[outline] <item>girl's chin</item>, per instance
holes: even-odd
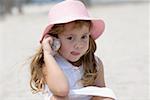
[[[62,54],[59,52],[59,54],[69,61],[71,62],[75,62],[79,60],[80,59],[79,55],[78,58],[76,55],[76,57],[71,55],[67,56],[69,55],[66,56]]]
[[[70,59],[72,60],[69,59],[70,62],[75,62],[79,60],[80,59]]]
[[[81,58],[79,57],[75,57],[77,58],[67,59],[71,62],[76,62]]]

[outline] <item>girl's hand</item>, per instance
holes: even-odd
[[[43,40],[42,43],[42,48],[44,53],[49,54],[53,54],[53,50],[52,50],[51,46],[53,42],[53,38],[49,35],[46,35]]]

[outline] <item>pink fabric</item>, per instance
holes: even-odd
[[[77,0],[67,0],[63,1],[57,4],[52,8],[50,9],[48,17],[49,21],[49,22],[43,33],[40,40],[41,43],[44,37],[52,27],[55,24],[66,23],[77,20],[90,20],[92,21],[91,34],[91,35],[93,39],[97,39],[103,32],[105,27],[105,25],[103,21],[103,20],[90,17],[88,12],[85,6],[81,1]]]

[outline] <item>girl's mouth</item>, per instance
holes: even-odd
[[[75,56],[77,56],[81,54],[78,52],[72,51],[71,54]]]

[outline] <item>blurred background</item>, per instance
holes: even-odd
[[[149,94],[150,96],[149,87],[149,65],[148,61],[149,55],[148,50],[149,52],[149,12],[150,14],[149,0],[80,0],[85,3],[91,15],[97,18],[100,18],[104,20],[106,25],[106,28],[102,36],[96,41],[97,45],[97,50],[95,54],[100,57],[103,62],[105,71],[105,78],[107,86],[113,89],[118,99],[119,100],[149,100]],[[29,62],[30,64],[30,58],[35,52],[39,46],[39,39],[45,27],[48,23],[48,12],[51,7],[62,0],[0,0],[0,100],[43,100],[42,94],[32,94],[29,87],[30,71]]]

